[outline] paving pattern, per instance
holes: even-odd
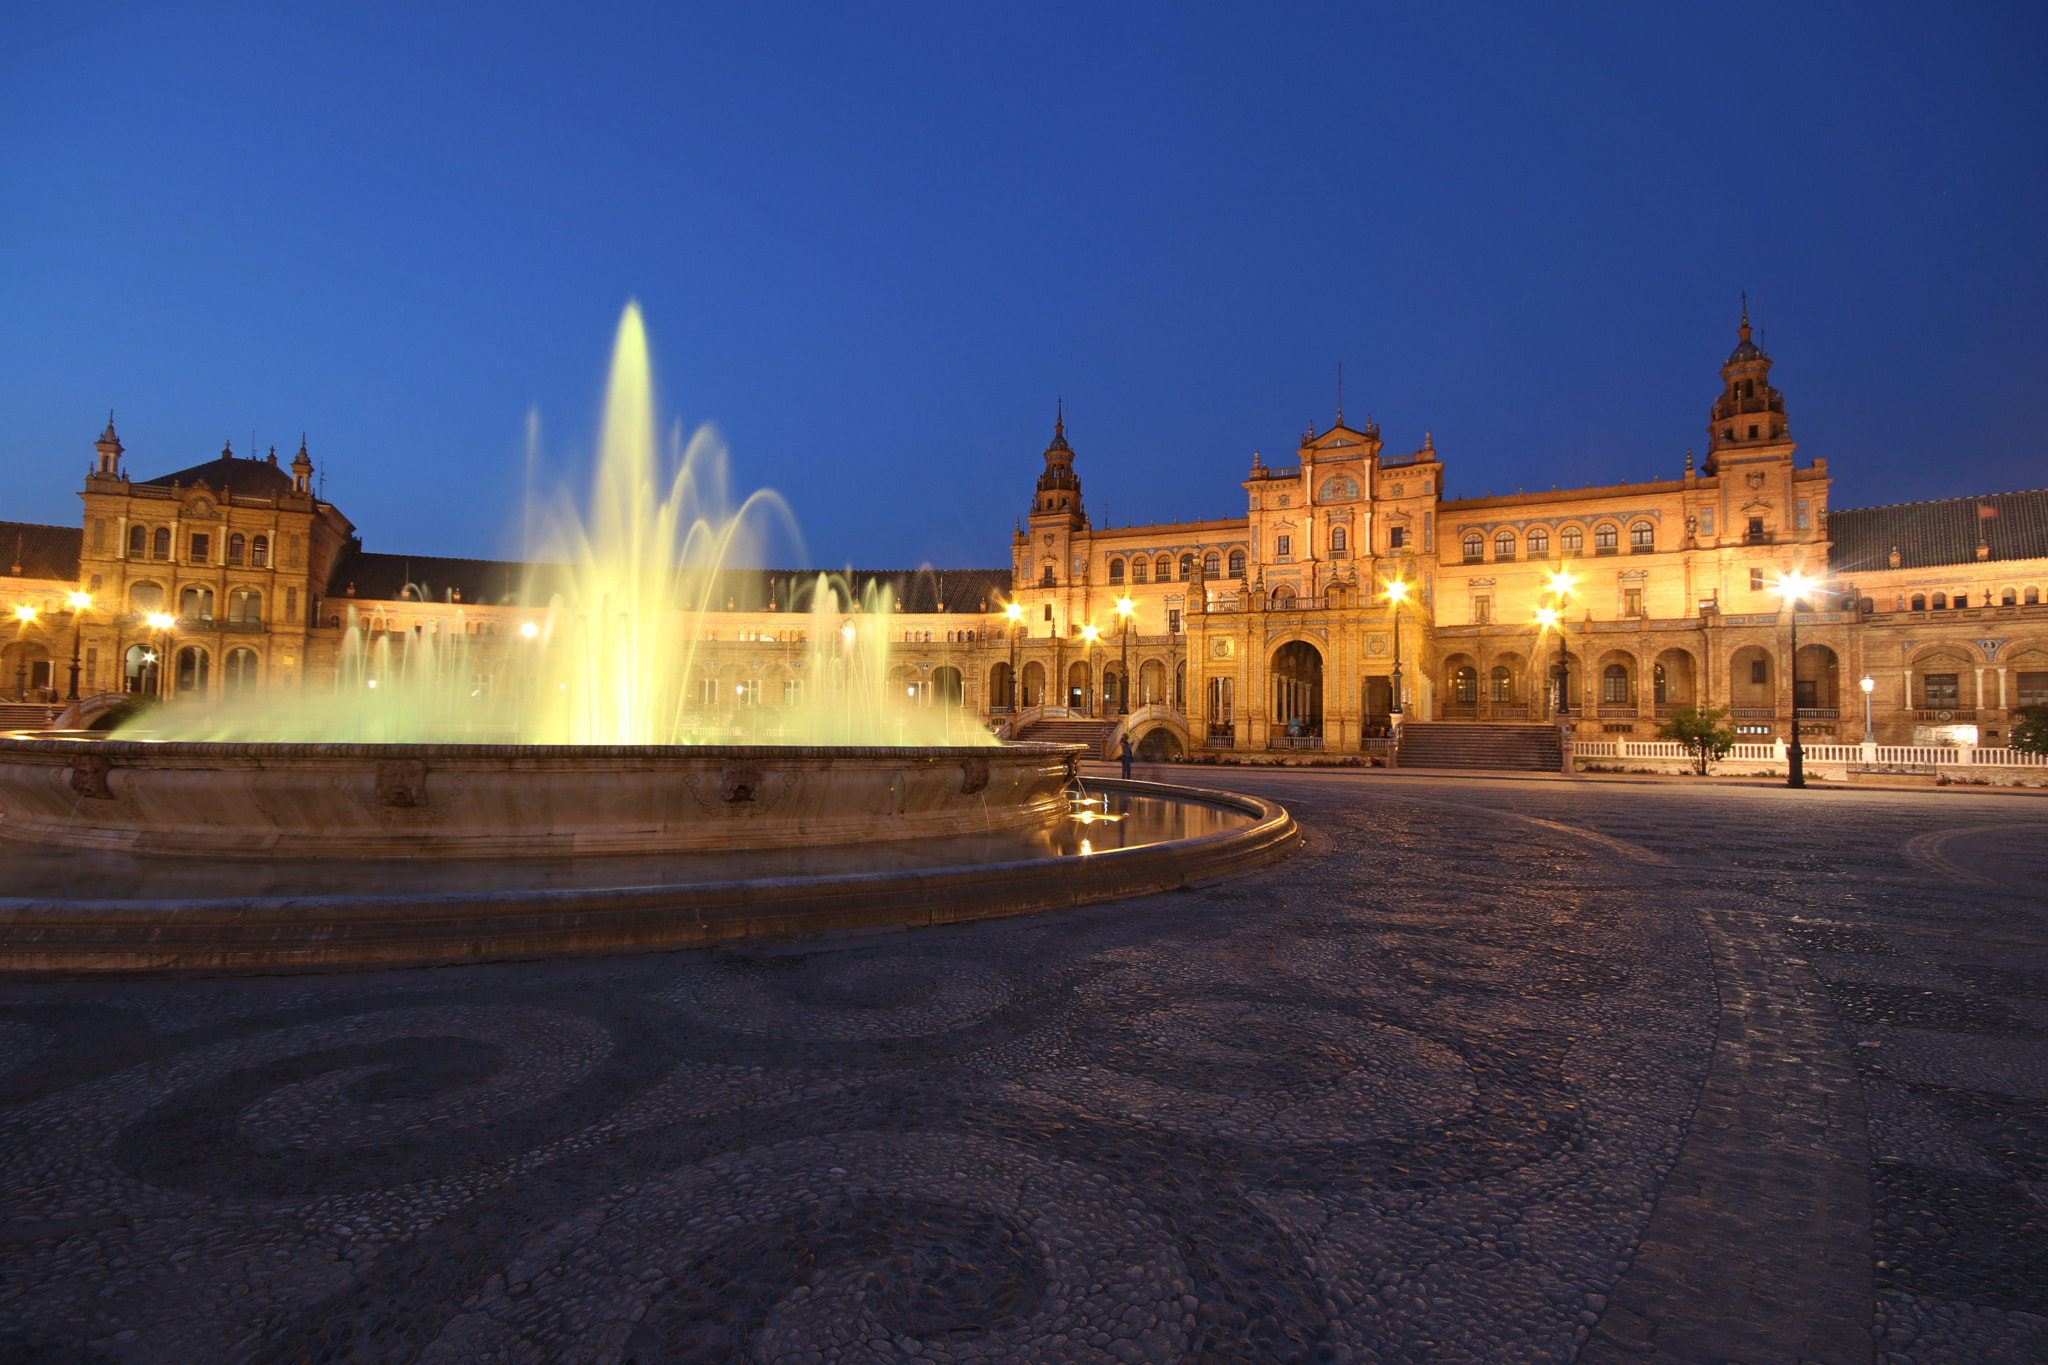
[[[1326,772],[1226,772],[1230,785],[1285,801],[1310,833],[1304,853],[1255,879],[1072,912],[923,933],[644,957],[363,975],[0,985],[0,1362],[1341,1361],[1995,1362],[2048,1360],[2048,801],[2008,795],[1543,782]]]

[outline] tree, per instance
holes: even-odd
[[[1693,757],[1699,775],[1706,775],[1711,761],[1723,758],[1733,749],[1737,733],[1728,720],[1731,710],[1726,706],[1710,706],[1703,710],[1691,707],[1679,707],[1659,729],[1659,738],[1683,745]]]
[[[2048,756],[2048,706],[2037,705],[2019,708],[2010,730],[2009,745],[2012,750],[2027,753]]]

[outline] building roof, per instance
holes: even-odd
[[[364,552],[345,554],[331,574],[327,591],[331,601],[416,599],[430,602],[496,605],[523,603],[530,583],[537,597],[551,592],[550,577],[563,571],[559,565]],[[893,590],[901,611],[970,613],[996,609],[1008,601],[1012,575],[1009,569],[890,570],[823,571],[833,580],[848,579],[856,597],[864,597],[869,588]],[[772,601],[785,610],[808,607],[809,589],[821,570],[733,570],[721,576],[717,589],[740,610],[765,610]]]
[[[0,576],[77,582],[82,549],[83,528],[8,522],[0,522]]]
[[[188,487],[202,482],[215,489],[223,489],[231,493],[255,496],[264,496],[290,492],[293,486],[291,475],[276,465],[260,458],[241,459],[224,450],[222,455],[211,461],[155,478],[137,481],[147,485]]]
[[[1979,541],[1988,546],[1990,561],[2048,558],[2048,490],[2035,490],[1830,512],[1827,529],[1831,539],[1830,568],[1838,576],[1890,568],[1890,553],[1898,550],[1901,569],[1977,563]]]

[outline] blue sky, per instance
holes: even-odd
[[[742,484],[782,490],[819,565],[1002,565],[1061,396],[1097,523],[1239,514],[1251,452],[1285,463],[1304,428],[1330,420],[1341,359],[1348,416],[1375,415],[1395,451],[1434,433],[1454,494],[1673,476],[1702,432],[1743,289],[1763,321],[1802,456],[1829,459],[1839,507],[2042,486],[2048,419],[2047,12],[2037,5],[1192,7],[1188,6],[35,6],[3,0],[0,19],[0,518],[66,522],[108,406],[142,477],[201,462],[228,440],[295,450],[301,430],[370,549],[491,556],[513,546],[526,414],[538,408],[551,458],[570,469],[589,453],[613,324],[629,296],[646,308],[667,414],[722,428]]]

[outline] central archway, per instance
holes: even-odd
[[[1322,687],[1323,669],[1322,655],[1314,646],[1304,641],[1292,641],[1280,646],[1271,657],[1274,737],[1295,740],[1318,738],[1322,735],[1323,707]]]

